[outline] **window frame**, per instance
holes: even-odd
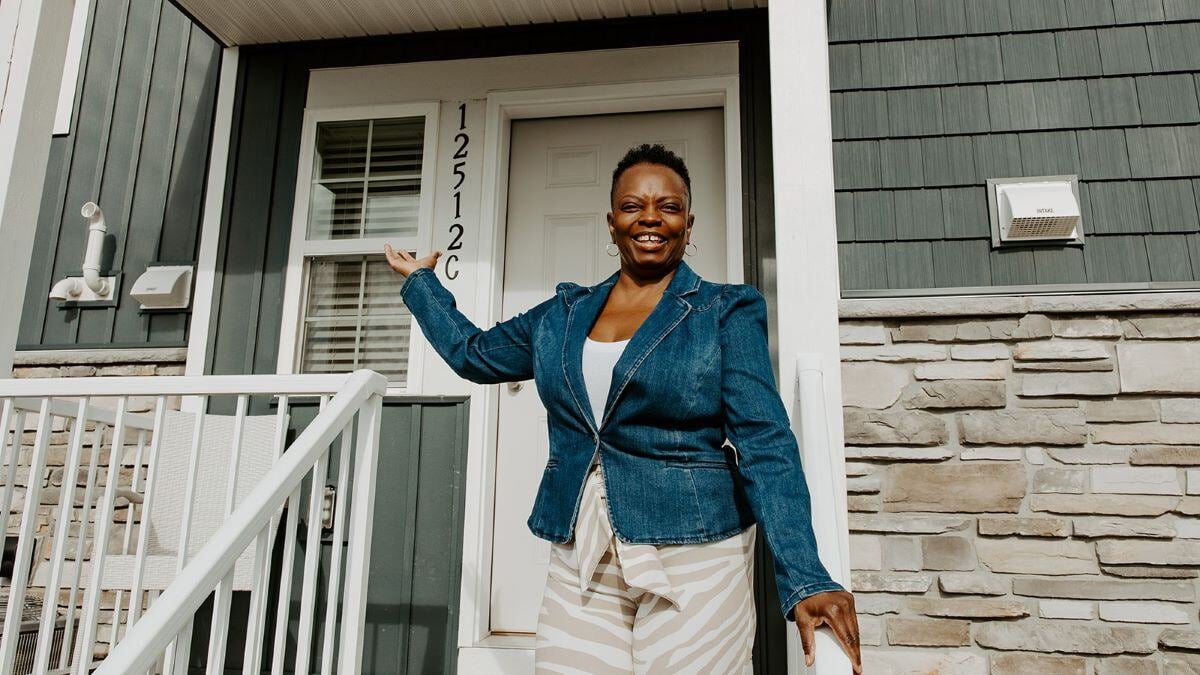
[[[334,258],[344,256],[381,255],[386,242],[398,249],[422,251],[427,249],[431,238],[436,189],[438,137],[439,101],[413,103],[321,108],[309,108],[305,110],[298,163],[288,259],[285,271],[285,285],[277,370],[278,374],[299,374],[302,361],[304,331],[307,315],[306,307],[310,284],[309,261],[315,258]],[[347,122],[423,116],[424,127],[421,181],[416,235],[379,236],[350,239],[309,239],[310,199],[313,185],[318,125],[329,122]],[[423,342],[415,326],[410,332],[409,359],[405,384],[389,383],[389,394],[419,394],[423,362]]]

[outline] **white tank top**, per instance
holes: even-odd
[[[583,351],[582,364],[584,378],[588,396],[597,426],[601,423],[612,379],[614,366],[630,339],[613,342],[602,342],[586,337]]]

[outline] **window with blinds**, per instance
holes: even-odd
[[[306,373],[342,373],[366,367],[386,375],[393,386],[407,387],[413,319],[398,294],[401,279],[387,264],[381,252],[384,242],[415,252],[420,221],[429,208],[429,195],[422,195],[422,179],[431,180],[425,160],[429,114],[402,117],[317,121],[310,133],[313,162],[310,178],[301,177],[301,184],[308,184],[307,222],[298,233],[304,274],[295,371]]]
[[[398,294],[398,277],[382,256],[347,256],[315,259],[309,261],[309,278],[303,334],[302,371],[308,373],[338,373],[366,367],[388,376],[390,380],[406,380],[412,317]]]
[[[325,123],[318,125],[315,152],[314,180],[311,186],[308,239],[346,239],[376,237],[384,235],[415,235],[419,213],[424,140],[424,117]]]

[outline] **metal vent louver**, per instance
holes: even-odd
[[[991,217],[993,246],[1043,244],[1048,245],[1083,244],[1082,223],[1077,176],[1043,176],[988,180],[989,213]]]

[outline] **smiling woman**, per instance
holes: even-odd
[[[652,673],[748,673],[756,620],[753,592],[753,544],[760,529],[774,557],[778,591],[785,616],[795,622],[811,659],[814,628],[828,624],[861,671],[853,596],[831,578],[817,555],[808,492],[795,437],[775,383],[767,342],[766,301],[754,286],[705,281],[685,261],[694,225],[690,177],[683,161],[660,144],[632,148],[613,171],[608,230],[621,269],[593,287],[561,282],[554,297],[484,332],[462,314],[434,271],[440,250],[421,259],[386,246],[389,265],[406,277],[399,294],[435,350],[459,376],[484,384],[534,379],[547,411],[550,454],[527,526],[537,536],[552,542],[551,563],[538,619],[536,672],[561,672],[566,665],[599,674]],[[734,446],[737,458],[727,462],[724,440]]]

